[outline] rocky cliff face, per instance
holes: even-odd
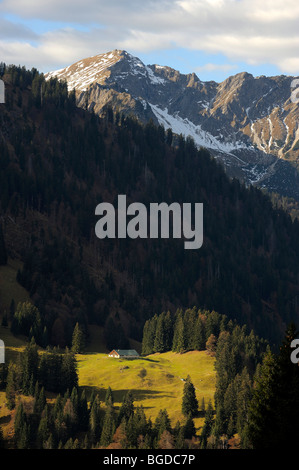
[[[212,82],[202,82],[194,73],[185,75],[167,66],[145,65],[137,58],[124,51],[115,50],[111,52],[84,59],[64,69],[46,74],[46,78],[56,77],[67,80],[69,89],[76,89],[77,101],[78,105],[101,115],[108,106],[125,115],[133,114],[144,123],[151,119],[178,134],[189,135],[194,139],[197,145],[207,147],[215,157],[223,163],[229,175],[237,177],[249,184],[254,184],[299,200],[299,180],[296,165],[299,155],[299,105],[291,99],[293,77],[284,76],[270,77],[255,77],[245,72],[230,77],[221,83]]]

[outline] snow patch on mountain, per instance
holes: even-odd
[[[163,125],[166,129],[171,128],[174,133],[179,135],[181,134],[185,137],[192,137],[197,146],[205,147],[229,154],[234,150],[239,149],[247,149],[248,147],[242,142],[236,141],[235,143],[229,142],[221,141],[207,131],[202,130],[201,125],[196,125],[188,119],[180,117],[178,114],[174,115],[169,114],[167,108],[163,110],[156,105],[149,103],[151,108],[158,120],[159,124]],[[236,155],[231,155],[236,158]]]

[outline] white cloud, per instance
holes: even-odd
[[[0,51],[5,61],[9,63],[14,60],[25,63],[31,62],[40,67],[61,67],[81,58],[117,48],[140,52],[177,47],[223,54],[231,61],[237,60],[251,64],[259,64],[264,63],[276,65],[284,73],[299,73],[298,47],[299,43],[299,4],[297,0],[213,0],[152,0],[145,2],[138,0],[84,0],[49,0],[45,3],[34,0],[1,0],[0,5],[0,14],[13,14],[30,24],[29,19],[39,19],[44,21],[62,22],[73,27],[45,33],[34,39],[29,37],[29,29],[24,26],[14,25],[15,29],[19,27],[19,56],[17,37],[9,34],[4,38],[0,33]],[[75,29],[74,24],[85,26],[85,31]]]
[[[236,68],[237,68],[237,66],[233,64],[224,64],[208,63],[204,64],[204,65],[196,67],[196,72],[201,72],[199,73],[206,72],[229,72]]]

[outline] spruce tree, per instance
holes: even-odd
[[[112,391],[110,386],[108,386],[105,397],[105,405],[108,406],[109,404],[112,405],[114,404],[114,399]]]
[[[41,417],[37,432],[37,444],[40,449],[44,448],[46,442],[50,436],[49,421],[48,411],[46,406],[43,414]]]
[[[84,334],[78,322],[77,322],[75,326],[73,331],[72,342],[72,347],[71,349],[73,353],[77,354],[82,353],[83,350],[85,345],[84,336]]]
[[[164,431],[171,431],[171,422],[168,413],[166,409],[161,409],[155,421],[154,426],[154,430],[156,437],[157,443]]]
[[[17,408],[16,413],[14,424],[14,436],[17,447],[22,435],[23,430],[26,424],[26,416],[24,411],[24,407],[22,402],[20,402]]]
[[[15,365],[11,361],[8,366],[7,384],[6,387],[6,403],[9,410],[11,410],[15,408],[15,404],[16,404],[15,400],[16,394],[16,369]]]
[[[91,406],[89,420],[89,433],[91,442],[94,444],[100,439],[101,434],[102,430],[101,425],[101,418],[100,401],[98,396],[99,395],[95,396],[91,402]]]
[[[214,423],[214,412],[211,400],[209,400],[206,412],[204,424],[201,433],[201,447],[205,449],[207,446],[207,442],[212,430]]]
[[[157,321],[156,330],[154,342],[154,352],[162,353],[166,350],[165,347],[165,338],[166,334],[165,329],[165,313],[163,312],[164,313],[160,314]]]
[[[196,434],[196,429],[191,415],[189,415],[184,426],[184,438],[187,439],[192,439]]]
[[[182,413],[186,416],[192,415],[191,416],[192,418],[197,416],[198,414],[198,403],[194,386],[189,375],[188,376],[185,382],[183,391],[182,408]]]
[[[75,356],[67,347],[65,352],[62,357],[61,372],[61,376],[62,386],[63,390],[71,390],[79,385],[78,384],[77,365]]]
[[[181,353],[185,351],[187,346],[186,335],[185,327],[183,317],[183,313],[181,310],[177,312],[175,325],[174,330],[172,349],[174,352],[178,352]]]
[[[100,442],[101,446],[106,447],[111,443],[114,434],[116,429],[116,420],[115,413],[113,407],[109,405],[106,410],[105,416],[104,418],[101,436]]]
[[[294,325],[292,323],[288,328],[278,354],[274,354],[268,351],[264,359],[257,378],[249,410],[248,434],[246,434],[250,441],[253,449],[275,449],[279,448],[288,449],[295,449],[298,442],[299,436],[298,426],[299,418],[299,369],[298,364],[293,364],[290,358],[292,351],[291,344],[292,340],[298,338],[298,334]]]
[[[119,425],[124,418],[127,422],[132,414],[133,416],[134,410],[134,402],[132,393],[129,389],[129,391],[127,391],[123,399],[123,401],[119,411],[118,420]]]
[[[153,353],[154,351],[154,345],[156,333],[157,324],[158,318],[157,314],[155,314],[154,317],[149,320],[146,321],[144,327],[143,333],[142,348],[142,355],[148,355]]]

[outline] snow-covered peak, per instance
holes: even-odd
[[[126,65],[115,72],[114,80],[122,80],[129,77],[139,76],[148,79],[153,84],[162,84],[166,81],[155,73],[150,67],[145,65],[140,59],[123,50],[116,50],[102,54],[96,55],[79,61],[65,68],[47,73],[45,76],[48,79],[55,77],[66,80],[70,91],[75,88],[78,91],[85,91],[92,83],[104,84],[111,75],[113,66],[122,60]]]
[[[68,85],[68,89],[71,90],[75,88],[79,91],[83,91],[87,89],[88,86],[95,82],[99,83],[103,83],[110,73],[110,68],[122,59],[123,55],[123,51],[117,50],[93,56],[79,61],[63,69],[51,72],[45,75],[45,79],[49,79],[55,77],[66,80]]]

